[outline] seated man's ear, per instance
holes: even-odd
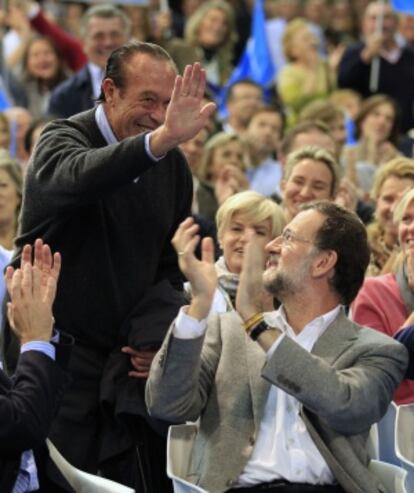
[[[333,276],[334,269],[337,262],[337,253],[333,250],[325,250],[317,253],[312,264],[312,271],[311,269],[312,276],[318,278],[329,274],[329,278]],[[329,273],[332,272],[332,274]]]

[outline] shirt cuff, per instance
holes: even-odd
[[[54,346],[50,342],[42,341],[31,341],[22,345],[20,349],[21,354],[31,350],[40,352],[51,358],[53,360],[55,360],[56,350]]]
[[[186,311],[188,308],[188,306],[183,306],[180,310],[174,324],[172,332],[175,337],[181,339],[194,339],[200,337],[205,333],[207,326],[206,319],[199,321],[192,317],[187,315]]]
[[[161,157],[157,157],[152,154],[150,147],[150,139],[151,133],[147,133],[146,135],[145,133],[145,141],[144,139],[145,144],[145,148],[146,152],[151,159],[156,162],[157,162],[163,159],[166,155],[167,154],[162,155]]]
[[[280,331],[280,334],[272,345],[269,349],[266,354],[266,358],[268,362],[270,358],[271,358],[278,347],[285,336],[285,332],[275,327],[276,328]],[[274,326],[270,320],[266,315],[266,312],[264,315],[264,319],[265,323],[272,327]],[[274,325],[274,320],[273,323]]]

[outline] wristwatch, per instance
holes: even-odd
[[[254,341],[256,341],[261,334],[265,331],[270,329],[271,327],[263,320],[255,326],[250,332],[249,334],[250,338]]]

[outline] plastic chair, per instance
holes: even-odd
[[[46,440],[51,458],[67,481],[77,493],[95,493],[99,491],[101,493],[134,493],[133,489],[110,480],[91,474],[85,472],[72,466],[60,453],[49,439]]]
[[[407,481],[406,479],[407,488],[410,492],[414,492],[414,405],[411,404],[407,405],[402,405],[398,407],[397,411],[395,429],[395,446],[396,454],[400,461],[402,466],[407,472]]]
[[[388,493],[408,493],[408,491],[412,492],[412,490],[407,490],[405,484],[407,473],[404,469],[395,465],[372,459],[368,467],[371,472],[378,478],[385,487]]]
[[[188,480],[188,473],[191,457],[194,439],[197,432],[197,424],[186,424],[184,425],[178,425],[170,426],[167,439],[167,475],[173,481],[174,493],[209,493]]]
[[[377,424],[379,448],[379,452],[378,457],[380,461],[400,466],[401,465],[400,461],[395,452],[395,425],[397,410],[397,405],[393,402],[391,402],[385,415]]]

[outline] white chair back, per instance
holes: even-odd
[[[172,479],[174,489],[174,493],[208,493],[208,492],[189,481],[188,474],[191,459],[193,444],[197,431],[197,424],[187,424],[183,425],[176,425],[170,426],[167,441],[167,476]]]
[[[376,423],[374,423],[371,427],[367,442],[367,448],[369,455],[372,459],[379,460],[379,440],[378,427]]]
[[[47,444],[51,458],[67,481],[75,491],[77,493],[134,493],[134,489],[128,487],[107,479],[87,473],[73,466],[61,455],[52,442],[48,438]]]
[[[385,415],[377,424],[379,449],[379,459],[380,461],[400,466],[400,461],[396,455],[395,448],[395,424],[397,411],[397,407],[395,403],[391,402]]]
[[[407,490],[405,484],[407,473],[403,468],[394,465],[375,460],[371,460],[368,468],[381,482],[386,489],[388,493],[407,493],[412,490]]]
[[[399,406],[397,410],[395,430],[395,445],[396,455],[400,461],[402,466],[408,473],[406,482],[407,488],[410,492],[414,492],[414,406],[413,404]]]

